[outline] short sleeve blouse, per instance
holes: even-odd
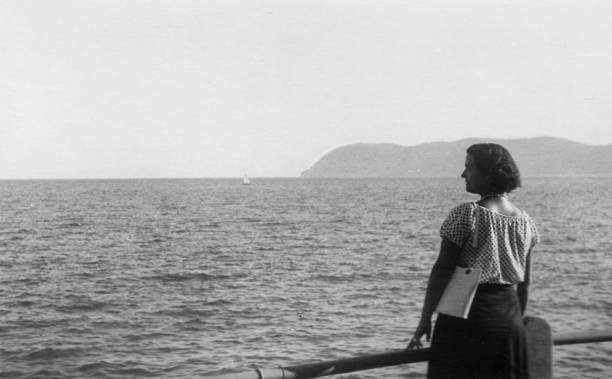
[[[517,216],[509,216],[495,212],[474,202],[460,204],[453,208],[443,223],[440,230],[440,236],[451,241],[461,248],[459,266],[481,268],[482,274],[479,283],[516,284],[524,280],[526,262],[527,256],[532,248],[541,240],[535,224],[529,215],[523,211]]]

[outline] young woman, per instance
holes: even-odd
[[[429,342],[432,314],[456,266],[479,268],[481,273],[476,294],[467,319],[458,318],[442,314],[437,317],[431,345],[427,378],[522,378],[526,377],[523,318],[527,302],[530,273],[531,250],[539,241],[539,234],[531,217],[511,202],[507,195],[521,184],[519,169],[508,151],[502,146],[495,144],[477,144],[468,147],[464,170],[461,177],[465,179],[467,192],[480,195],[480,201],[461,204],[454,208],[442,225],[440,233],[442,240],[440,252],[431,272],[428,284],[420,322],[407,349],[422,348],[420,340],[425,335]]]

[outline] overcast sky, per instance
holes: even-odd
[[[0,7],[0,178],[201,177],[272,176],[297,176],[333,148],[357,142],[409,145],[433,141],[450,141],[468,137],[505,138],[556,136],[590,144],[612,144],[612,1],[384,1],[348,1],[293,0],[265,1],[103,0],[1,1]]]

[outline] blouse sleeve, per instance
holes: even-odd
[[[531,247],[532,248],[536,245],[540,243],[541,239],[539,232],[535,224],[532,219],[530,219],[531,235],[532,236]]]
[[[452,209],[448,216],[444,221],[440,229],[440,236],[449,240],[456,244],[457,246],[462,247],[466,242],[474,230],[475,225],[474,208],[473,204],[469,203],[464,203]]]

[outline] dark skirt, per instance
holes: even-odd
[[[526,378],[525,335],[518,297],[513,286],[479,285],[467,320],[439,314],[436,321],[431,344],[427,378],[432,379],[449,378],[494,379],[519,379]]]

